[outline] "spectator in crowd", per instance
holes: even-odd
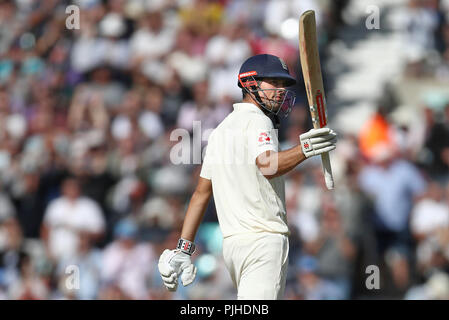
[[[8,195],[4,193],[0,190],[0,222],[6,221],[7,220],[11,218],[15,218],[16,214],[16,212],[15,208]]]
[[[296,277],[296,287],[292,294],[291,298],[305,300],[332,300],[341,298],[338,291],[332,284],[321,278],[318,274],[318,264],[315,258],[312,256],[304,255],[296,263],[297,268]]]
[[[427,279],[438,270],[445,271],[449,258],[449,208],[447,200],[445,202],[444,192],[443,188],[436,182],[432,182],[427,191],[424,198],[417,202],[413,209],[410,224],[411,231],[416,241],[416,249],[417,269],[421,279]]]
[[[405,300],[449,300],[449,276],[445,272],[440,272],[432,275],[427,282],[421,285],[417,285],[411,288],[407,292],[405,296]]]
[[[359,180],[359,184],[362,190],[372,197],[374,203],[375,219],[375,230],[377,234],[379,252],[382,254],[388,249],[393,246],[409,247],[410,237],[408,227],[409,216],[412,208],[412,204],[424,193],[426,186],[426,182],[417,168],[410,163],[398,157],[394,146],[387,144],[379,144],[374,146],[373,157],[373,163],[368,165],[360,171]]]
[[[163,108],[164,94],[161,88],[156,85],[148,90],[144,98],[144,108],[140,114],[138,121],[140,130],[142,131],[149,142],[155,141],[157,139],[164,133],[164,126],[161,115]]]
[[[17,300],[39,300],[46,299],[50,296],[50,291],[49,284],[45,281],[44,281],[40,275],[36,265],[34,264],[30,254],[22,253],[19,257],[18,268],[20,271],[19,276],[15,282],[10,285],[8,294],[10,299]]]
[[[318,238],[313,245],[317,259],[318,267],[317,273],[331,285],[335,286],[334,299],[349,299],[351,292],[351,282],[356,248],[354,244],[353,235],[348,234],[344,227],[341,214],[335,204],[331,201],[323,203],[320,233]]]
[[[120,295],[129,299],[148,299],[148,287],[149,275],[151,271],[155,266],[151,263],[154,259],[152,248],[148,243],[138,243],[138,227],[136,223],[130,219],[124,218],[115,225],[114,234],[115,240],[106,247],[103,254],[101,268],[102,290],[104,295],[111,291],[118,291]]]
[[[202,131],[215,128],[225,117],[229,112],[229,110],[221,108],[213,104],[210,100],[208,93],[208,83],[205,81],[194,83],[193,88],[193,101],[187,102],[180,107],[178,118],[178,127],[188,130],[189,132],[193,132],[195,121],[201,124]]]
[[[13,267],[19,261],[19,257],[23,250],[22,251],[23,242],[24,238],[17,220],[14,216],[9,216],[11,217],[3,218],[0,221],[0,258],[1,256],[0,272],[2,276],[1,279],[2,284],[4,285],[13,279],[15,273]]]
[[[80,233],[84,232],[84,236],[88,236],[95,242],[101,239],[104,232],[105,224],[103,213],[97,203],[81,194],[79,181],[76,178],[70,177],[63,181],[62,188],[62,196],[50,202],[46,210],[42,227],[42,238],[45,242],[47,247],[49,256],[57,262],[59,259],[73,256],[76,252],[80,239]]]
[[[36,172],[30,172],[24,174],[21,182],[22,186],[21,190],[17,190],[13,195],[15,204],[17,209],[17,217],[25,237],[28,238],[39,238],[40,234],[40,229],[44,214],[45,204],[45,199],[43,199],[44,192],[42,192],[44,188],[45,180],[40,178]]]
[[[55,271],[58,277],[61,294],[69,295],[73,299],[88,300],[97,298],[100,284],[102,251],[92,245],[92,240],[89,234],[85,232],[80,232],[78,247],[75,254],[59,261]]]
[[[449,96],[443,95],[436,92],[432,92],[434,102],[432,105],[432,110],[429,105],[426,109],[426,129],[423,150],[424,148],[424,155],[421,162],[426,168],[432,178],[437,179],[443,183],[449,180]]]
[[[392,294],[403,293],[410,283],[411,244],[412,240],[409,228],[409,220],[412,206],[425,191],[426,182],[417,168],[407,161],[398,157],[394,148],[391,144],[380,143],[374,146],[373,157],[373,162],[361,170],[359,177],[359,186],[368,196],[372,197],[374,213],[373,225],[376,236],[378,253],[381,258],[381,265],[386,265],[389,271],[388,275],[392,277],[393,281],[385,280],[388,286],[392,284],[391,289],[384,289]]]

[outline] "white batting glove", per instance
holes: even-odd
[[[186,242],[182,243],[180,238],[180,244],[177,245],[181,249],[170,250],[166,249],[159,258],[158,268],[165,286],[170,291],[176,291],[178,284],[178,276],[181,275],[182,284],[186,286],[192,283],[195,278],[197,270],[196,266],[192,264],[190,255],[194,250],[194,245],[188,249],[183,249]]]
[[[300,141],[303,153],[307,158],[334,150],[336,147],[337,139],[337,135],[334,131],[329,128],[320,128],[318,129],[312,129],[307,132],[300,135]]]

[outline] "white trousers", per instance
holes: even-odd
[[[277,300],[283,298],[287,273],[289,244],[287,235],[275,233],[251,233],[253,234],[236,235],[228,237],[223,240],[223,255],[226,266],[237,289],[239,300]]]

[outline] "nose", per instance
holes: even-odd
[[[286,94],[285,89],[281,88],[279,88],[281,89],[277,91],[277,97],[279,98],[283,98],[285,95]]]

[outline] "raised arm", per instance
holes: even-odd
[[[305,160],[306,158],[301,149],[300,144],[292,148],[281,152],[267,151],[259,155],[256,159],[256,164],[262,173],[266,178],[271,179],[275,177],[280,176],[288,172],[294,168],[299,164]]]
[[[269,179],[285,174],[309,157],[321,154],[336,149],[337,136],[335,132],[328,128],[321,128],[319,129],[312,129],[307,132],[300,135],[300,144],[288,150],[277,152],[270,150],[260,154],[256,159],[256,164],[264,176]]]

